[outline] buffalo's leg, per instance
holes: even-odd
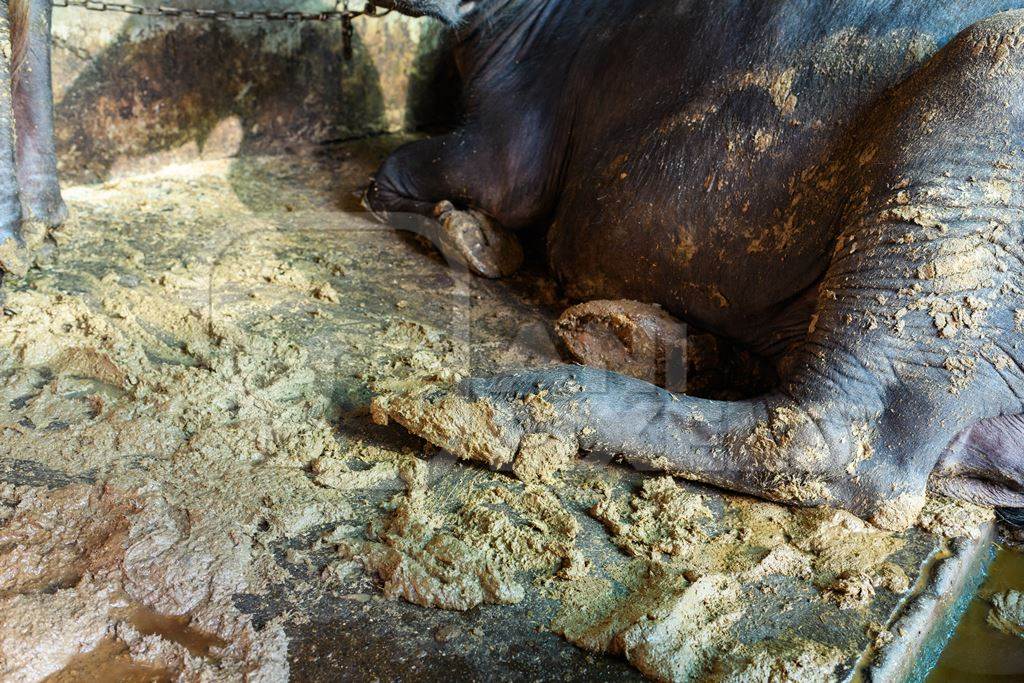
[[[1003,37],[1024,31],[1024,12],[1010,12],[980,23],[962,34],[879,106],[850,152],[860,168],[847,185],[859,191],[851,199],[805,340],[795,351],[779,389],[759,398],[734,402],[712,401],[676,394],[636,379],[591,368],[565,367],[461,382],[453,391],[425,393],[411,418],[394,409],[392,416],[461,455],[499,464],[510,460],[532,433],[572,442],[587,451],[620,455],[636,467],[668,472],[781,502],[844,507],[888,529],[903,529],[914,522],[923,504],[930,476],[956,436],[984,419],[1024,413],[1024,349],[1017,348],[1016,311],[1024,309],[1019,277],[1024,259],[1024,190],[1016,180],[1024,168],[1024,94],[1017,85],[1024,69],[1024,55],[1004,48]],[[452,422],[430,417],[434,408],[462,415]],[[447,438],[447,425],[456,425],[462,438]]]
[[[15,152],[14,121],[11,92],[11,65],[8,49],[0,49],[0,275],[5,272],[21,275],[28,271],[29,258],[21,232],[22,214],[16,171]],[[11,37],[8,2],[0,2],[0,43],[10,44]]]
[[[68,213],[60,192],[55,149],[50,49],[51,17],[52,9],[50,0],[10,0],[14,67],[13,81],[13,107],[17,133],[16,160],[22,207],[26,220],[39,221],[47,227],[57,227],[65,221]]]
[[[397,227],[426,236],[453,262],[465,266],[478,275],[494,278],[510,275],[518,269],[523,259],[522,249],[509,227],[518,227],[519,217],[504,210],[506,182],[495,177],[490,156],[482,151],[488,147],[486,138],[465,131],[436,138],[410,143],[396,150],[379,170],[366,194],[367,208]]]

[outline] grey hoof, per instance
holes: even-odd
[[[22,204],[22,210],[26,221],[37,221],[49,228],[56,228],[64,224],[68,217],[68,210],[59,192],[60,191],[43,193],[37,196],[25,198]]]

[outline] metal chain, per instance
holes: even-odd
[[[383,17],[390,13],[390,9],[379,10],[378,6],[371,0],[366,0],[363,10],[349,10],[347,0],[342,0],[336,3],[336,9],[318,12],[280,11],[218,10],[170,7],[166,6],[149,7],[121,2],[109,2],[105,0],[51,0],[53,7],[73,7],[94,11],[123,13],[137,16],[197,20],[209,20],[221,22],[233,21],[274,22],[306,22],[313,21],[326,22],[338,19],[342,23],[343,53],[345,60],[351,60],[353,56],[354,19],[361,16],[370,17]]]
[[[380,17],[387,15],[391,10],[378,11],[378,7],[372,2],[367,2],[363,10],[350,10],[345,2],[342,9],[318,12],[284,11],[217,10],[169,7],[165,6],[150,7],[120,2],[109,2],[105,0],[52,0],[53,7],[75,7],[93,11],[113,12],[124,13],[139,16],[221,21],[248,20],[258,22],[286,21],[287,22],[325,21],[339,20],[346,23],[359,16]]]

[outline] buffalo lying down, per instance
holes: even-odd
[[[466,382],[429,398],[440,405],[447,397],[489,407],[494,446],[514,453],[531,435],[544,434],[587,450],[622,455],[628,461],[784,502],[843,506],[890,529],[913,522],[928,489],[995,506],[1024,507],[1024,0],[393,0],[380,4],[454,23],[466,92],[467,118],[452,134],[403,146],[383,164],[366,198],[375,211],[429,221],[447,251],[482,275],[500,276],[514,269],[522,256],[514,233],[529,226],[546,225],[549,265],[572,297],[653,303],[680,319],[745,346],[775,362],[782,380],[774,391],[752,401],[716,402],[665,391],[651,383],[578,365]],[[59,225],[66,215],[56,176],[49,67],[50,0],[12,0],[0,5],[0,32],[10,29],[11,57],[0,50],[0,73],[12,87],[0,89],[0,270],[19,271],[27,265],[21,234],[23,219]],[[636,348],[658,346],[656,319],[674,325],[658,309],[603,301],[586,324],[564,327],[568,346],[585,359],[592,338],[602,338],[602,361],[637,369]],[[555,419],[539,420],[519,399],[543,388]],[[608,340],[626,340],[609,355]]]
[[[453,133],[401,147],[384,163],[366,197],[372,209],[399,222],[417,214],[432,224],[447,252],[481,275],[502,276],[515,268],[521,256],[515,233],[529,226],[546,225],[549,264],[570,296],[582,300],[630,300],[656,304],[683,321],[744,345],[775,362],[782,380],[776,390],[753,400],[719,402],[677,394],[631,377],[576,365],[470,381],[423,398],[440,410],[452,402],[487,407],[495,451],[515,453],[530,435],[542,434],[642,465],[783,502],[844,507],[890,529],[912,524],[928,489],[990,505],[1024,507],[1024,242],[1024,0],[743,0],[481,0],[471,3],[406,0],[388,3],[409,14],[430,14],[455,24],[468,115]],[[635,347],[658,343],[642,319],[661,314],[630,303],[602,302],[586,325],[566,326],[566,342],[586,359],[587,339],[624,340],[614,356],[628,364]],[[541,390],[554,409],[541,420],[522,399]],[[391,416],[411,426],[416,422],[392,407]]]

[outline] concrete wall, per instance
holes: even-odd
[[[58,149],[65,182],[96,181],[157,166],[172,160],[237,152],[271,151],[378,133],[418,129],[450,121],[458,99],[440,25],[430,20],[405,18],[393,13],[385,19],[355,19],[354,59],[344,61],[341,23],[223,23],[141,17],[73,8],[54,8],[53,44]],[[333,8],[333,2],[276,0],[136,0],[139,4],[241,9],[296,9],[315,11]]]

